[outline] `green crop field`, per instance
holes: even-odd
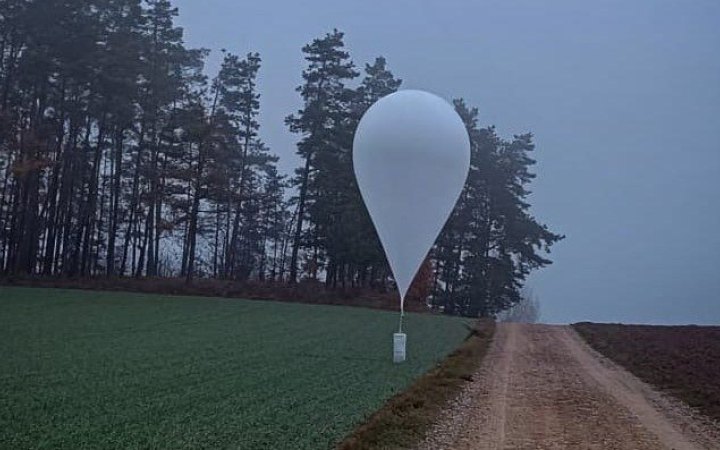
[[[352,308],[210,298],[175,297],[139,294],[0,287],[0,448],[17,449],[121,449],[146,448],[329,449],[394,394],[405,387],[459,345],[468,333],[462,321],[456,318],[409,314],[407,324],[409,361],[401,365],[392,365],[392,335],[397,325],[397,313]]]

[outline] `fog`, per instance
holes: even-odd
[[[495,125],[503,138],[531,130],[536,136],[537,177],[531,199],[534,215],[568,237],[553,248],[553,265],[534,274],[528,283],[541,301],[544,322],[603,321],[720,324],[720,140],[720,3],[714,1],[572,2],[497,1],[293,2],[214,0],[177,0],[188,44],[213,49],[209,71],[217,69],[221,47],[236,53],[260,52],[264,63],[260,73],[262,138],[281,159],[280,168],[289,173],[299,164],[292,136],[282,120],[301,106],[295,87],[301,83],[302,45],[336,27],[346,33],[347,48],[358,67],[382,54],[405,88],[425,89],[448,99],[460,97],[480,109],[481,125]]]

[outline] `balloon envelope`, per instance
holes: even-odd
[[[410,284],[452,211],[466,181],[470,163],[470,141],[464,124],[452,106],[438,96],[421,91],[403,90],[382,98],[367,111],[361,120],[355,135],[353,149],[354,170],[361,193],[384,248],[401,296],[401,307]]]

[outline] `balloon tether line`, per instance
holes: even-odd
[[[400,318],[399,319],[399,329],[398,333],[402,333],[402,329],[404,314],[404,299],[401,298]]]

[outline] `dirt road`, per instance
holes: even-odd
[[[620,449],[624,450],[665,449],[691,450],[702,449],[720,449],[720,431],[717,426],[693,416],[692,411],[677,402],[659,394],[627,372],[592,350],[568,327],[540,325],[503,324],[498,326],[494,340],[479,372],[431,432],[427,441],[421,446],[421,450],[452,449]]]

